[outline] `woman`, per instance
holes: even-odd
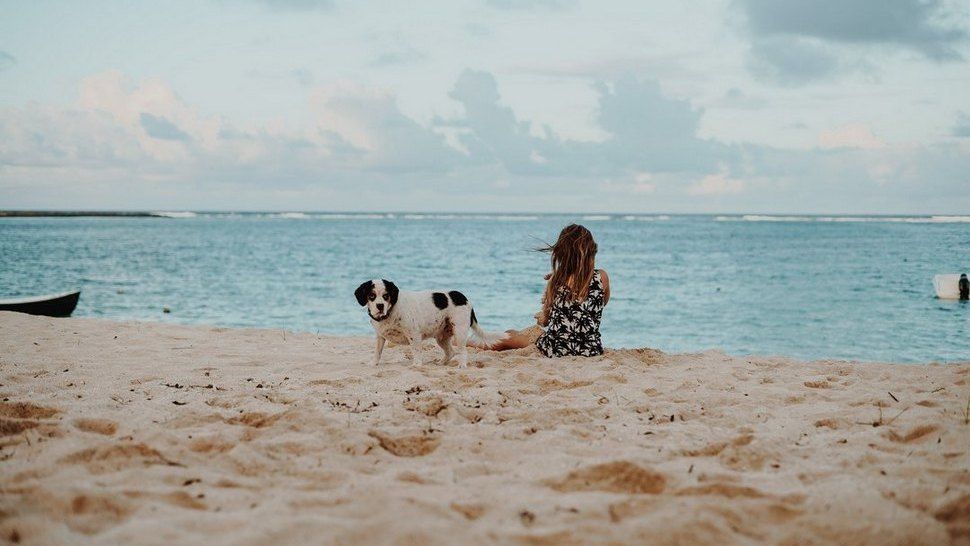
[[[609,276],[605,270],[595,268],[595,256],[598,248],[590,231],[581,225],[572,224],[562,230],[555,244],[541,249],[551,254],[552,272],[544,277],[547,281],[542,301],[542,309],[536,316],[538,325],[519,331],[509,329],[507,338],[491,346],[492,350],[505,350],[523,348],[534,344],[541,353],[548,357],[573,356],[594,356],[602,354],[603,350],[599,328],[603,309],[609,300],[610,294]]]

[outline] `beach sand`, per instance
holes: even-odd
[[[424,366],[411,367],[400,347],[387,349],[382,366],[369,365],[374,340],[286,332],[35,317],[0,312],[0,540],[28,544],[526,544],[812,544],[933,545],[970,544],[970,427],[967,423],[970,363],[939,365],[860,364],[837,361],[802,362],[780,357],[732,357],[717,351],[674,355],[648,349],[610,351],[593,359],[546,359],[526,350],[504,353],[472,351],[468,369],[440,365],[440,350],[427,348]]]

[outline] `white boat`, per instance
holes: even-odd
[[[938,298],[943,299],[959,299],[959,284],[960,274],[940,274],[934,276],[933,281],[934,287]]]

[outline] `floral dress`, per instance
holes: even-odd
[[[603,288],[600,276],[600,270],[595,270],[587,297],[581,301],[573,301],[565,287],[560,287],[555,300],[549,311],[549,317],[545,331],[535,342],[536,347],[547,357],[575,356],[594,356],[604,354],[599,330],[603,309],[605,305]]]

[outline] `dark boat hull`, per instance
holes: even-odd
[[[11,300],[0,300],[0,311],[10,311],[36,315],[56,317],[69,317],[75,309],[79,299],[80,291],[33,298]]]

